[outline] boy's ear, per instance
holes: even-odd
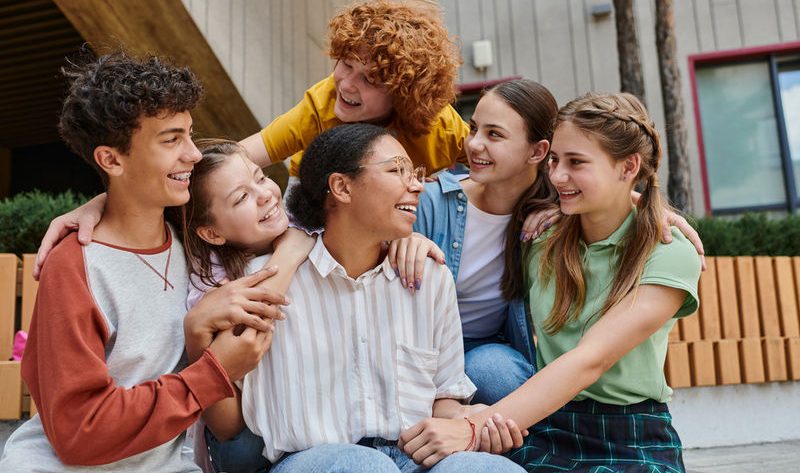
[[[197,235],[203,240],[212,245],[219,246],[223,245],[226,241],[226,239],[218,234],[212,227],[208,226],[201,226],[196,229]]]
[[[344,203],[349,203],[352,197],[351,190],[352,181],[346,175],[339,173],[332,173],[328,179],[329,192],[333,196],[335,200]]]
[[[537,164],[541,162],[547,158],[550,148],[550,144],[548,140],[544,139],[531,145],[531,154],[528,159],[529,164]]]
[[[123,171],[122,162],[120,158],[120,153],[114,148],[106,145],[102,145],[95,148],[93,155],[94,159],[97,164],[104,172],[110,176],[117,176],[121,175]]]

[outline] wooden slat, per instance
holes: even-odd
[[[741,375],[741,369],[739,359],[738,340],[719,340],[714,343],[714,351],[717,373],[717,384],[721,385],[736,384],[740,384],[742,380]]]
[[[4,420],[17,419],[21,417],[22,398],[20,362],[16,361],[0,361],[0,419]]]
[[[797,296],[795,289],[795,276],[792,269],[792,262],[790,257],[775,257],[774,261],[778,303],[780,310],[781,335],[784,337],[800,337],[800,319],[798,319]]]
[[[683,388],[691,386],[691,375],[689,359],[688,344],[685,342],[674,342],[668,344],[668,350],[665,365],[665,374],[668,385],[674,388]]]
[[[705,261],[715,260],[717,279],[717,285],[719,293],[719,305],[722,334],[722,338],[727,339],[736,339],[741,338],[742,334],[739,313],[739,307],[733,257],[707,257]],[[701,299],[701,307],[706,303]]]
[[[16,297],[17,296],[16,289],[18,258],[13,254],[0,254],[0,360],[10,360],[12,353],[13,339],[15,331]]]
[[[707,269],[703,273],[700,279],[699,284],[698,293],[701,301],[699,313],[699,317],[703,340],[719,340],[721,337],[721,333],[719,309],[716,265],[714,259],[707,259]]]
[[[766,376],[766,381],[785,381],[788,379],[787,372],[786,353],[784,339],[779,337],[765,337],[762,342],[764,352]]]
[[[740,362],[742,369],[742,381],[745,383],[762,383],[766,381],[765,372],[764,359],[762,349],[761,339],[747,338],[739,341]]]
[[[716,371],[715,366],[713,342],[701,340],[689,343],[689,355],[692,379],[692,386],[712,386],[716,384]]]
[[[674,324],[668,335],[668,342],[676,342],[681,341],[681,337],[680,333],[679,324],[677,323],[675,324]]]
[[[36,254],[24,254],[22,261],[22,291],[21,314],[21,329],[27,331],[29,330],[31,318],[38,288],[38,281],[34,280],[32,275]]]
[[[696,314],[681,318],[678,322],[679,327],[680,325],[681,340],[689,342],[702,340],[702,336],[699,318]]]
[[[764,256],[759,257],[755,257],[755,264],[759,306],[761,317],[760,318],[763,336],[768,337],[778,337],[781,335],[780,326],[779,311],[778,307],[772,257]]]
[[[788,375],[789,379],[796,381],[800,381],[800,337],[785,338]]]
[[[742,338],[761,338],[761,331],[759,319],[758,302],[756,290],[755,275],[752,257],[736,257],[734,261],[736,270],[737,280],[737,289],[740,311],[740,322],[742,329]]]

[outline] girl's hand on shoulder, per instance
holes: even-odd
[[[704,249],[703,244],[698,233],[689,223],[684,217],[669,209],[665,210],[665,220],[662,226],[663,230],[662,241],[665,245],[672,242],[671,226],[676,227],[694,246],[701,259],[701,267],[704,272],[706,269],[706,263],[704,255]]]
[[[473,429],[468,421],[464,419],[429,418],[419,422],[402,433],[397,446],[413,459],[415,463],[422,465],[426,468],[430,468],[452,453],[469,449],[474,451],[478,440],[473,438]]]
[[[50,251],[65,237],[71,232],[78,230],[78,241],[84,245],[91,242],[93,231],[102,217],[107,199],[107,193],[102,193],[81,206],[52,220],[40,244],[35,261],[33,272],[34,279],[38,281],[42,267]]]
[[[388,249],[389,261],[395,272],[401,279],[402,284],[413,294],[416,290],[420,289],[424,271],[425,260],[428,256],[441,264],[445,264],[444,252],[432,241],[424,236],[415,232],[409,237],[398,240],[390,241]]]
[[[507,452],[513,448],[518,448],[522,446],[524,437],[529,433],[527,429],[520,429],[513,419],[505,419],[498,413],[496,413],[487,420],[485,425],[481,428],[480,435],[480,441],[476,442],[480,451],[497,454],[501,454]]]
[[[280,250],[281,252],[291,256],[298,264],[305,260],[316,242],[316,236],[310,235],[303,230],[290,227],[282,234],[276,238],[273,244],[276,251]]]
[[[521,242],[526,242],[537,238],[550,227],[559,221],[561,217],[560,208],[556,207],[552,209],[529,214],[524,221],[520,236]]]

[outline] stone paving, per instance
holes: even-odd
[[[800,440],[793,440],[784,442],[726,447],[691,449],[685,451],[684,458],[688,473],[750,473],[754,472],[785,473],[795,473],[800,472]],[[7,438],[22,421],[0,421],[0,454],[3,449]]]

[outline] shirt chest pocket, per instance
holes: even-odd
[[[402,423],[404,429],[409,427],[423,419],[431,417],[433,403],[436,397],[437,388],[434,380],[438,367],[439,350],[428,350],[397,343],[396,355],[399,409]]]

